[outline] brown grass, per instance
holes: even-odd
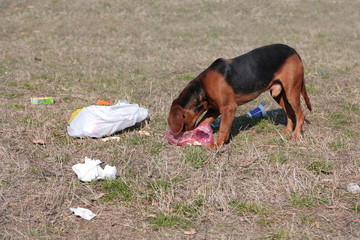
[[[112,1],[79,0],[75,1],[38,1],[2,0],[0,4],[0,164],[0,239],[273,239],[360,239],[359,223],[360,195],[347,192],[346,187],[349,182],[360,182],[359,161],[360,80],[359,1],[219,1]],[[230,143],[225,146],[221,154],[198,147],[176,147],[168,144],[164,133],[167,127],[166,119],[171,102],[185,85],[218,57],[232,58],[261,45],[281,42],[295,47],[303,59],[309,96],[314,110],[304,112],[311,124],[305,124],[302,141],[296,144],[280,133],[284,122],[284,114],[267,93],[252,102],[239,108]],[[123,99],[149,109],[150,119],[142,126],[137,126],[116,135],[122,138],[120,142],[103,142],[97,139],[73,139],[66,134],[66,124],[73,110],[95,104],[97,96],[113,102]],[[85,156],[116,166],[118,170],[117,182],[102,181],[86,184],[80,182],[72,171],[71,166],[84,160]],[[273,118],[256,122],[247,127],[242,116],[263,100],[267,102],[266,108]],[[98,216],[89,222],[74,216],[69,207],[86,206]],[[55,105],[31,105],[30,97],[53,96],[56,101]],[[137,137],[136,132],[141,127],[151,133],[150,137]],[[36,145],[31,142],[36,139],[43,139],[46,145]]]

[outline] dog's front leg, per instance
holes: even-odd
[[[198,125],[199,125],[204,122],[208,123],[212,123],[220,114],[221,113],[217,110],[213,109],[209,109],[206,113],[201,120],[200,120]]]
[[[219,135],[217,141],[217,147],[220,148],[223,144],[224,142],[228,140],[231,128],[235,115],[237,107],[236,103],[235,105],[226,106],[221,109],[221,121],[219,131]]]

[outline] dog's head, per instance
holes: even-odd
[[[176,135],[183,131],[193,130],[197,120],[208,108],[208,104],[205,98],[205,93],[203,89],[201,84],[197,81],[193,80],[180,94],[178,98],[173,101],[171,106],[170,113],[168,119],[168,124],[170,129],[172,133]]]

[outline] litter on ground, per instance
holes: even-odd
[[[70,208],[70,212],[71,211],[77,216],[79,216],[86,220],[90,220],[94,218],[96,216],[91,210],[79,207],[77,208]]]
[[[75,137],[89,137],[98,138],[109,135],[120,131],[124,129],[132,126],[139,122],[145,120],[148,114],[148,109],[140,108],[138,104],[130,104],[125,100],[120,100],[117,104],[110,106],[93,105],[91,106],[76,110],[71,116],[67,126],[67,131],[70,136]]]
[[[87,157],[85,157],[85,163],[81,163],[75,164],[72,168],[73,170],[76,174],[79,179],[84,182],[89,182],[94,180],[109,179],[115,179],[116,177],[117,170],[115,166],[112,166],[106,165],[104,169],[102,169],[100,165],[102,162],[99,160],[93,160]]]

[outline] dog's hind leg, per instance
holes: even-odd
[[[302,127],[304,123],[305,117],[302,110],[300,101],[300,97],[303,85],[304,73],[303,69],[303,65],[299,56],[294,54],[286,61],[276,77],[280,81],[282,88],[281,93],[276,97],[273,96],[274,98],[284,109],[288,118],[288,122],[286,129],[287,133],[291,131],[296,119],[296,126],[294,132],[294,136],[295,140],[299,140],[301,135]],[[290,125],[289,123],[290,118]]]
[[[284,110],[287,117],[287,122],[286,129],[281,131],[283,133],[290,133],[292,132],[296,117],[294,111],[287,98],[284,90],[280,89],[280,91],[276,91],[275,87],[276,88],[281,88],[281,85],[280,84],[277,86],[274,85],[274,89],[273,87],[270,92],[273,98],[283,109]]]
[[[296,126],[294,132],[294,136],[295,140],[299,140],[301,135],[303,125],[305,120],[305,116],[303,113],[301,106],[300,99],[301,87],[295,87],[291,89],[291,90],[288,97],[290,105],[291,105],[294,110],[296,118]]]

